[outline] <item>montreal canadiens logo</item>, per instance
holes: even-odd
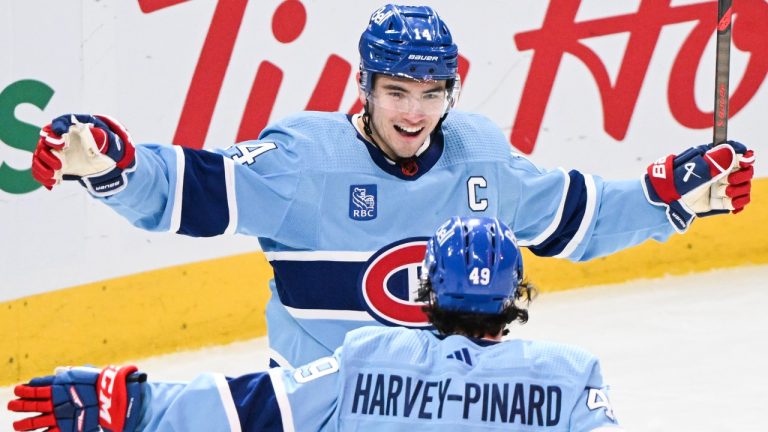
[[[385,246],[370,258],[366,264],[366,269],[361,273],[359,288],[365,305],[371,315],[384,324],[412,327],[429,327],[426,316],[421,310],[423,303],[415,303],[419,282],[419,271],[424,258],[428,238],[410,238]]]

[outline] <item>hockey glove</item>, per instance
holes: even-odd
[[[685,232],[694,218],[732,212],[738,214],[750,200],[751,180],[753,176],[754,153],[743,145],[732,140],[711,148],[708,144],[691,148],[678,155],[670,155],[655,162],[649,166],[643,180],[643,187],[646,197],[651,204],[666,207],[666,215],[678,233]]]
[[[117,193],[127,185],[126,173],[135,170],[135,148],[127,131],[116,121],[106,116],[77,115],[67,114],[56,118],[42,129],[36,150],[33,154],[32,173],[35,179],[49,189],[63,180],[77,180],[95,196],[107,196]]]
[[[29,383],[15,386],[14,393],[18,398],[9,402],[7,407],[10,411],[41,414],[13,422],[14,431],[29,431],[43,428],[48,432],[96,432],[102,429],[107,432],[133,432],[138,423],[142,399],[142,387],[147,375],[137,372],[136,366],[127,366],[119,367],[111,366],[102,370],[88,367],[64,368],[57,368],[56,375],[34,378]]]

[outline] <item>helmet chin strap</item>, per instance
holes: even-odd
[[[362,116],[363,128],[365,133],[370,141],[381,151],[386,155],[384,151],[381,146],[374,137],[374,132],[375,127],[372,122],[372,115],[369,104],[367,98],[364,107],[364,111]],[[402,162],[412,158],[401,158],[396,156],[393,161],[399,164]],[[387,155],[388,159],[390,157]]]
[[[362,117],[363,124],[364,128],[364,131],[366,134],[376,146],[380,148],[373,138],[373,133],[370,122],[371,122],[371,117],[370,113],[369,102],[366,97],[366,102],[364,106],[364,111]]]

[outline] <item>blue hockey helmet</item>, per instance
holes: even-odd
[[[523,273],[522,257],[512,230],[506,225],[495,218],[475,217],[453,217],[438,228],[434,236],[428,241],[426,254],[421,276],[430,280],[437,304],[441,309],[472,313],[499,314],[507,304],[515,299],[518,287],[522,281]]]
[[[367,27],[360,37],[359,50],[361,58],[360,73],[360,85],[366,95],[370,94],[373,84],[373,75],[377,73],[417,80],[449,80],[449,90],[456,94],[458,90],[458,49],[447,26],[432,8],[425,6],[403,6],[388,4],[374,11]]]

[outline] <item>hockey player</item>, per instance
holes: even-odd
[[[83,431],[95,430],[97,424],[111,432],[157,431],[401,431],[409,428],[422,431],[512,430],[571,431],[620,430],[607,395],[598,359],[581,349],[563,344],[515,339],[500,341],[507,325],[513,321],[526,322],[533,288],[523,281],[523,262],[512,230],[494,218],[453,217],[442,225],[429,241],[423,267],[420,300],[426,301],[425,312],[438,331],[385,327],[367,327],[351,331],[334,354],[296,369],[277,368],[232,379],[205,373],[189,383],[150,382],[132,366],[101,370],[85,368],[64,369],[54,376],[37,378],[14,389],[19,399],[9,402],[9,410],[43,413],[14,423],[17,432],[55,426],[67,432],[79,421]]]
[[[609,181],[573,170],[543,170],[512,150],[501,130],[485,117],[451,109],[459,94],[458,50],[444,21],[429,7],[387,5],[374,12],[359,41],[360,63],[359,96],[365,107],[361,114],[302,112],[268,126],[257,140],[238,143],[227,149],[200,150],[157,144],[135,145],[124,127],[108,116],[63,115],[45,127],[33,157],[33,176],[50,189],[61,180],[78,180],[97,198],[140,228],[199,237],[235,233],[256,236],[273,269],[272,296],[267,308],[268,334],[273,360],[284,366],[296,366],[332,353],[349,330],[372,324],[424,326],[427,318],[413,300],[416,282],[413,278],[432,228],[452,215],[496,216],[510,226],[521,244],[537,254],[585,261],[652,239],[663,241],[676,231],[684,232],[695,217],[740,211],[750,200],[753,152],[737,142],[691,148],[653,163],[642,180]]]

